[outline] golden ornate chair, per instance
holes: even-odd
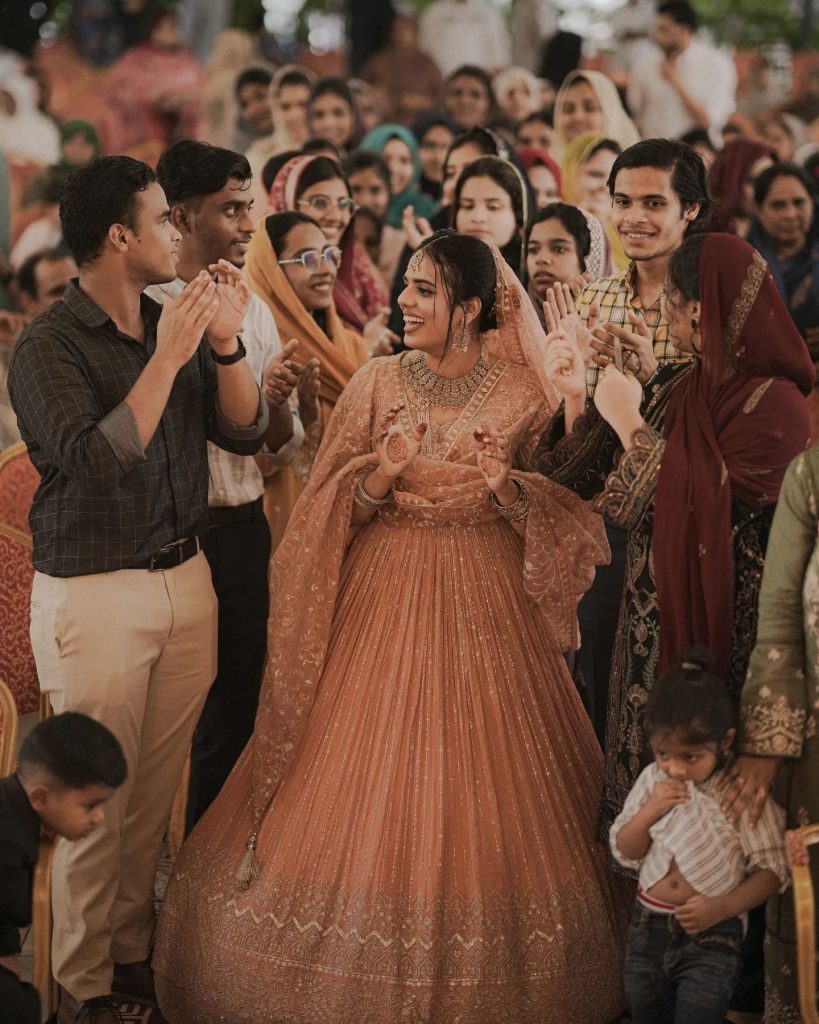
[[[13,695],[0,677],[0,777],[5,777],[12,772],[16,757],[18,726],[18,714]]]
[[[819,1011],[817,1007],[817,953],[816,932],[817,924],[809,847],[819,843],[819,823],[786,832],[786,846],[792,874],[796,924],[799,1001],[803,1024],[819,1024]]]
[[[14,696],[18,712],[23,714],[41,709],[39,686],[29,635],[31,592],[34,574],[31,558],[32,542],[28,521],[29,510],[40,478],[29,459],[25,445],[21,442],[0,453],[0,674]]]

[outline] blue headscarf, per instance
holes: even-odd
[[[432,199],[418,189],[421,173],[420,155],[416,139],[410,130],[399,124],[385,124],[372,129],[363,139],[360,148],[372,152],[382,154],[386,144],[395,137],[405,143],[411,152],[413,173],[410,181],[400,193],[392,194],[385,220],[392,227],[400,228],[402,224],[402,215],[407,206],[412,205],[416,216],[432,217],[438,208]]]

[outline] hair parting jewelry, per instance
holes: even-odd
[[[512,523],[521,521],[528,516],[531,506],[531,498],[528,491],[520,480],[515,480],[520,492],[518,497],[515,502],[508,506],[503,506],[499,503],[495,494],[492,494],[492,503],[503,518],[508,522]]]
[[[410,259],[408,266],[413,273],[418,273],[420,269],[424,254],[424,247],[422,246],[417,249]]]

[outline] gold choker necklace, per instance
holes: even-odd
[[[443,377],[431,369],[422,352],[402,358],[401,371],[405,385],[414,393],[420,405],[450,408],[464,408],[482,383],[490,370],[490,366],[484,360],[482,354],[469,372],[462,376],[451,379]]]

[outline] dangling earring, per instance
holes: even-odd
[[[692,317],[691,322],[691,327],[693,332],[691,340],[691,346],[695,353],[699,355],[701,352],[702,348],[701,341],[699,345],[695,344],[694,339],[702,336],[699,327],[699,321]]]
[[[453,350],[460,353],[468,351],[469,342],[467,337],[466,324],[466,318],[464,317],[461,330],[460,335],[457,339],[453,340],[452,345]]]

